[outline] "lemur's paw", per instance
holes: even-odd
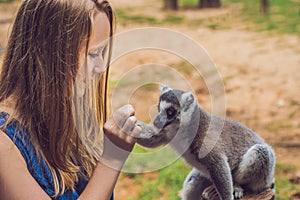
[[[243,197],[243,189],[242,188],[238,186],[234,186],[234,197],[235,199],[239,199]]]
[[[213,185],[212,185],[208,187],[203,191],[202,195],[202,199],[207,200],[219,200],[219,197],[217,191]]]

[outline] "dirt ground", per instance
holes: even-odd
[[[292,164],[300,171],[300,161],[299,157],[300,143],[300,47],[300,41],[298,37],[289,35],[277,35],[261,32],[247,31],[247,25],[231,16],[235,8],[226,9],[205,11],[201,12],[193,10],[189,11],[183,10],[178,11],[187,18],[200,17],[211,15],[229,16],[229,20],[223,22],[228,24],[229,28],[218,30],[214,30],[200,26],[188,26],[184,24],[162,25],[160,27],[170,28],[186,35],[199,43],[208,53],[215,64],[223,79],[226,93],[226,99],[227,117],[243,123],[261,135],[268,143],[272,145],[276,153],[277,162]],[[144,51],[124,56],[117,61],[111,68],[112,74],[111,78],[115,80],[127,71],[135,66],[150,63],[161,63],[165,65],[170,65],[179,62],[178,58],[164,54],[156,54],[150,51]],[[123,1],[111,0],[113,7],[121,9],[129,9],[137,14],[150,15],[155,12],[155,16],[163,18],[165,14],[161,9],[161,2],[156,0],[141,1],[139,0]],[[7,30],[10,24],[9,20],[14,12],[14,5],[10,11],[0,8],[0,54],[7,41]],[[191,81],[195,90],[200,97],[200,102],[204,109],[210,109],[211,100],[204,84],[197,85],[198,81]],[[140,95],[140,101],[135,101],[134,105],[139,113],[139,118],[144,119],[142,109],[149,109],[144,105],[151,104],[157,97],[157,92],[152,94]],[[121,33],[135,28],[148,27],[149,24],[117,23],[117,32]],[[121,182],[117,184],[118,199],[128,196],[126,192],[132,192]],[[150,100],[144,96],[151,96]]]

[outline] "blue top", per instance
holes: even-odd
[[[32,143],[29,138],[28,130],[24,127],[22,127],[18,121],[13,119],[6,127],[7,128],[1,131],[5,132],[15,144],[19,150],[26,162],[28,170],[33,177],[45,192],[51,197],[54,195],[54,189],[53,178],[49,168],[43,159],[38,157]],[[67,190],[62,194],[55,198],[55,200],[76,200],[84,189],[88,181],[83,179],[79,179],[75,186],[75,191]],[[6,114],[8,113],[0,112],[0,126],[4,125],[10,115]],[[113,196],[112,194],[111,200],[113,200]]]

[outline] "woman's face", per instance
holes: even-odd
[[[107,16],[103,11],[95,15],[92,23],[93,31],[92,35],[90,39],[90,43],[89,48],[87,52],[87,57],[85,57],[84,52],[81,56],[79,60],[80,67],[79,72],[76,78],[77,92],[78,95],[82,96],[84,93],[86,81],[92,80],[93,76],[98,75],[102,73],[106,70],[107,64],[108,44],[108,40],[110,36],[110,23]]]
[[[101,12],[94,17],[94,20],[92,24],[94,31],[91,38],[90,45],[88,52],[87,60],[88,68],[89,75],[93,76],[93,75],[102,73],[105,71],[107,63],[105,63],[105,57],[107,52],[107,48],[110,31],[110,24],[108,19],[105,13]]]

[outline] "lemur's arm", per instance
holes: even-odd
[[[136,125],[141,127],[142,129],[142,131],[140,135],[139,134],[139,138],[144,139],[149,139],[153,136],[157,134],[157,130],[155,129],[153,125],[147,124],[143,122],[139,121],[138,122],[137,120]]]
[[[159,146],[165,143],[165,139],[163,134],[159,134],[160,132],[159,130],[155,128],[152,124],[146,124],[140,121],[137,121],[136,124],[142,128],[142,131],[137,140],[137,143],[145,147],[152,148],[158,147]]]
[[[201,196],[203,195],[203,191],[208,187],[212,185],[212,183],[209,179],[202,175],[199,171],[194,168],[187,176],[184,182],[182,192],[182,200],[202,200]]]
[[[220,199],[225,200],[232,200],[234,199],[233,194],[233,184],[231,172],[229,165],[226,158],[222,156],[208,155],[204,160],[211,177],[211,179],[220,197]]]

